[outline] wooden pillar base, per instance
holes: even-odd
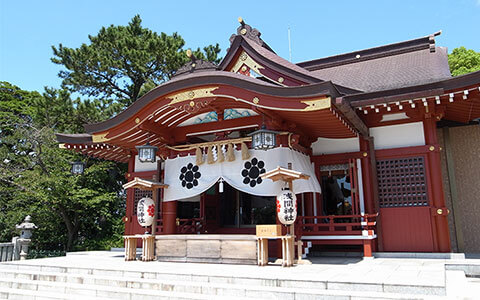
[[[260,266],[264,266],[268,264],[268,239],[264,238],[258,238],[257,259],[259,267]]]
[[[363,240],[363,247],[364,257],[372,257],[372,248],[373,240]]]
[[[133,236],[126,236],[124,237],[125,243],[125,261],[129,261],[136,260],[136,238]]]
[[[155,260],[154,250],[155,236],[153,235],[144,235],[140,238],[142,238],[142,261],[151,261]]]

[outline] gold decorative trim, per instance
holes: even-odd
[[[59,146],[60,149],[67,149],[65,145],[65,143],[60,143]]]
[[[258,97],[254,97],[252,101],[254,104],[258,104],[260,101]]]
[[[284,78],[283,77],[279,77],[278,80],[279,83],[283,83],[284,82]]]
[[[140,123],[140,119],[138,117],[135,119],[135,123],[138,124]]]
[[[244,51],[242,51],[242,52],[237,60],[231,69],[232,72],[238,72],[244,64],[245,65],[249,67],[249,68],[258,74],[261,75],[260,70],[265,68],[259,64],[255,61]]]
[[[111,140],[108,138],[106,138],[106,134],[107,135],[110,133],[108,132],[101,134],[93,134],[92,137],[92,142],[94,143],[98,143],[105,142]]]
[[[182,92],[174,94],[165,98],[169,99],[173,99],[172,100],[169,104],[169,105],[199,98],[208,97],[212,97],[217,96],[212,93],[212,92],[219,88],[217,87],[210,87],[206,88],[201,88]]]
[[[331,107],[331,98],[329,97],[326,97],[318,99],[301,101],[303,103],[307,105],[303,110],[304,111],[314,111],[326,109]]]

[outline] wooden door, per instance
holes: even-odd
[[[377,159],[379,201],[383,243],[384,251],[430,252],[434,251],[434,239],[432,229],[432,216],[431,214],[432,206],[430,198],[431,188],[428,182],[427,169],[427,161],[425,155],[416,155],[414,156],[387,158]]]

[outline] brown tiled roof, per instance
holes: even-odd
[[[322,80],[329,80],[336,84],[367,92],[393,89],[429,83],[452,77],[449,70],[447,51],[444,47],[435,47],[435,37],[442,32],[438,32],[431,35],[411,40],[333,56],[299,63],[297,65],[310,71],[312,75]]]
[[[428,49],[398,54],[392,56],[388,56],[320,69],[311,72],[315,76],[323,80],[331,80],[333,83],[368,92],[398,88],[429,83],[450,78],[451,76],[449,69],[446,48],[440,47],[436,47],[436,51],[432,52]]]
[[[78,134],[72,134],[56,133],[57,141],[61,143],[90,143],[92,142],[92,138],[91,134],[84,133]]]
[[[446,49],[441,47],[435,47],[435,37],[441,33],[437,32],[431,35],[415,39],[382,46],[294,64],[284,59],[247,36],[237,35],[231,38],[232,46],[224,60],[218,67],[223,70],[228,64],[233,54],[238,47],[243,47],[254,59],[259,60],[270,68],[281,73],[286,73],[295,78],[309,84],[325,81],[330,81],[343,88],[342,92],[348,94],[362,91],[368,92],[393,89],[429,83],[450,78],[451,76],[449,69]]]
[[[316,82],[327,81],[329,80],[319,80],[309,71],[293,63],[292,63],[285,59],[270,51],[265,48],[260,46],[254,42],[248,39],[245,39],[248,45],[252,47],[257,53],[265,58],[281,67],[294,71],[308,78],[309,76],[311,79],[310,83]]]

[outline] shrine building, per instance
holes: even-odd
[[[280,180],[269,180],[268,173],[279,168],[305,177],[293,181],[290,187],[296,197],[297,216],[294,223],[295,239],[302,242],[299,248],[303,255],[316,251],[364,251],[367,257],[373,252],[480,252],[479,194],[480,98],[480,71],[452,78],[449,70],[447,48],[436,46],[435,39],[441,32],[411,40],[294,64],[278,56],[261,37],[259,31],[241,20],[237,32],[230,37],[230,47],[219,65],[198,59],[189,51],[190,61],[178,70],[170,80],[156,87],[115,117],[100,123],[85,125],[86,134],[56,134],[60,146],[96,158],[128,163],[125,218],[125,235],[143,234],[146,230],[137,220],[139,213],[154,216],[154,225],[147,231],[155,235],[157,256],[181,258],[171,250],[179,246],[167,239],[177,236],[184,243],[209,239],[229,240],[235,250],[254,247],[249,241],[255,236],[257,224],[278,224],[275,197],[287,185]],[[154,199],[156,210],[138,212],[138,201],[144,197]],[[146,146],[156,149],[155,162],[142,152]],[[230,258],[232,262],[243,259],[241,253]]]

